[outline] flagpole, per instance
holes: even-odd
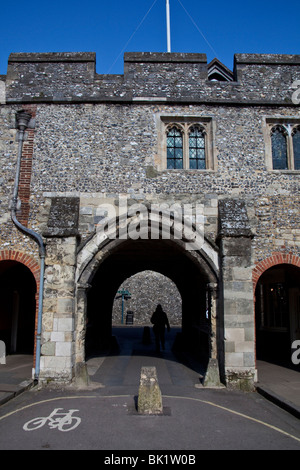
[[[170,11],[169,0],[166,0],[166,11],[167,29],[167,51],[168,53],[171,52],[171,47],[170,30]]]

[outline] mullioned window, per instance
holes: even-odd
[[[215,170],[215,165],[213,148],[212,127],[212,118],[201,118],[193,116],[176,116],[176,118],[169,116],[164,116],[160,118],[161,133],[160,136],[160,148],[159,152],[160,158],[160,168],[170,170]]]
[[[295,171],[300,171],[300,123],[298,119],[292,118],[270,118],[266,120],[267,127],[266,140],[266,162],[268,170]]]
[[[300,125],[295,125],[289,124],[283,125],[276,125],[271,128],[272,158],[273,170],[300,170]]]

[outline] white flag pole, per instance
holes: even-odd
[[[170,29],[170,11],[169,0],[166,0],[166,11],[167,29],[167,52],[171,52],[171,46]]]

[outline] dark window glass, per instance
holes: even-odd
[[[294,159],[294,167],[296,170],[300,170],[300,127],[298,127],[295,131],[293,135],[293,141]]]
[[[199,127],[194,127],[190,129],[189,140],[189,169],[206,169],[205,148],[205,137],[203,132]]]
[[[183,169],[183,140],[181,132],[175,127],[174,127],[168,131],[167,136],[167,169]]]
[[[287,141],[283,127],[277,127],[272,133],[272,153],[273,165],[273,169],[288,169],[287,156]]]

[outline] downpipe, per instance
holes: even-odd
[[[39,378],[40,368],[41,344],[42,316],[43,308],[44,273],[45,271],[45,245],[41,236],[36,232],[26,227],[18,221],[17,217],[18,201],[18,192],[20,176],[21,161],[25,131],[28,126],[31,116],[30,114],[24,111],[19,111],[16,115],[17,126],[19,133],[18,151],[16,173],[13,196],[11,206],[11,218],[16,227],[23,233],[33,239],[39,245],[40,269],[40,284],[39,288],[38,311],[36,342],[36,350],[35,373],[34,377],[37,382]]]

